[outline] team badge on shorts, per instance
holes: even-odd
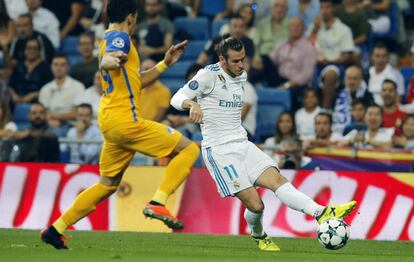
[[[238,190],[240,187],[240,183],[239,182],[235,180],[234,182],[233,180],[233,185],[236,190]]]
[[[192,80],[188,85],[191,90],[195,90],[198,89],[199,85],[197,81],[196,80]]]
[[[167,127],[167,132],[171,134],[174,134],[175,132],[173,128],[169,127]]]
[[[112,45],[118,48],[123,48],[125,45],[125,41],[120,37],[118,37],[114,39],[113,38]]]

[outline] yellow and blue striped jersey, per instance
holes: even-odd
[[[105,52],[121,51],[127,54],[127,60],[120,69],[112,70],[106,70],[100,69],[102,77],[102,84],[103,96],[100,102],[98,117],[98,121],[102,131],[121,124],[131,122],[138,122],[140,104],[141,80],[139,73],[140,63],[138,53],[131,41],[129,35],[123,31],[113,30],[107,30],[99,47],[99,61],[101,61]]]

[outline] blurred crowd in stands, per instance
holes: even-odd
[[[172,68],[158,81],[143,89],[141,99],[141,117],[168,124],[198,142],[202,139],[199,128],[188,120],[187,113],[175,110],[169,106],[171,95],[206,65],[219,62],[214,48],[225,37],[232,36],[240,39],[244,44],[246,52],[246,70],[250,79],[245,87],[246,98],[242,113],[242,120],[251,141],[261,145],[282,167],[312,169],[318,167],[305,153],[314,147],[343,146],[389,150],[394,148],[414,150],[414,0],[183,0],[139,0],[138,28],[131,39],[140,54],[142,70],[150,68],[163,58],[164,53],[172,44],[188,38],[189,44],[182,60]],[[0,0],[0,161],[21,161],[97,163],[102,140],[96,119],[101,93],[101,77],[98,66],[97,49],[106,27],[105,10],[106,0]]]

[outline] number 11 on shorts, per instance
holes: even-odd
[[[236,169],[235,169],[233,164],[228,165],[230,166],[225,166],[224,168],[228,175],[231,180],[233,180],[235,178],[238,178],[239,177],[237,172]],[[234,177],[233,179],[233,175],[235,176]],[[233,174],[232,176],[232,172]]]

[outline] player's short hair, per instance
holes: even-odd
[[[386,79],[382,82],[382,86],[385,84],[391,84],[394,88],[395,91],[397,91],[397,84],[394,80],[390,79]]]
[[[92,112],[90,113],[93,114],[93,109],[91,105],[92,104],[86,103],[82,103],[76,106],[77,109],[81,108],[85,108],[90,110],[88,111]]]
[[[241,51],[244,47],[243,43],[238,39],[233,37],[226,37],[228,38],[223,38],[223,39],[219,44],[216,51],[218,55],[219,56],[223,56],[226,60],[228,57],[228,50],[230,49],[236,51]]]
[[[129,14],[136,15],[138,10],[138,5],[136,0],[109,0],[107,7],[107,15],[110,23],[120,23],[124,21],[126,21],[125,20]]]

